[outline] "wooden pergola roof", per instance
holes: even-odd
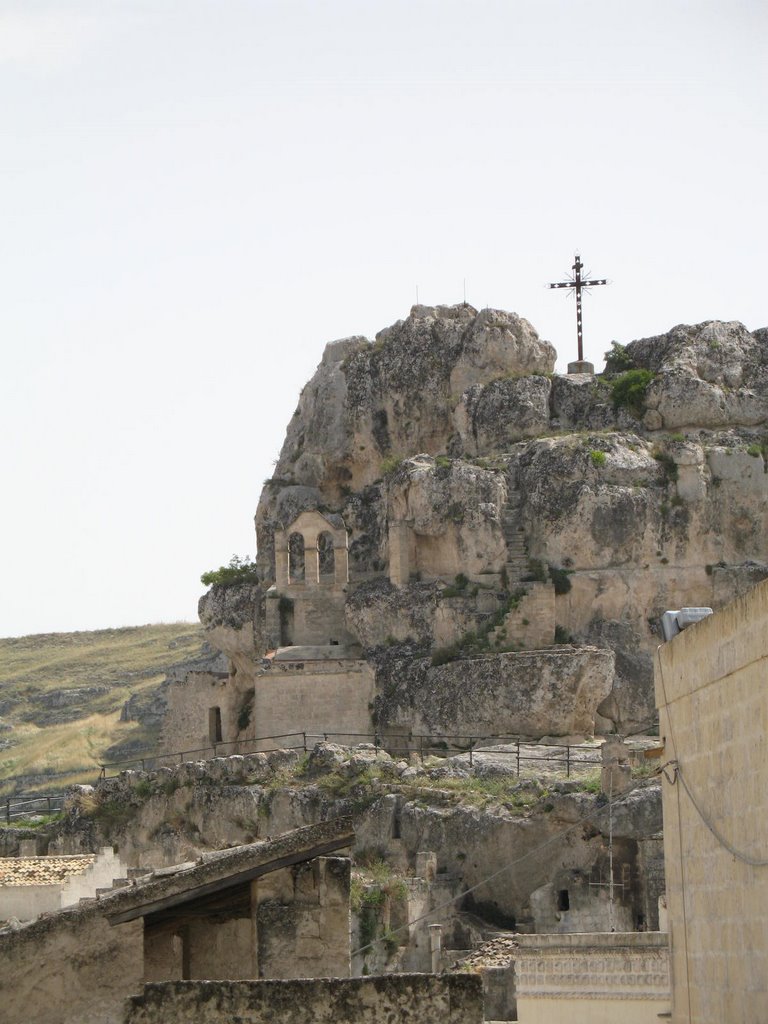
[[[192,867],[184,866],[176,873],[153,879],[131,888],[124,888],[103,899],[105,915],[111,924],[115,925],[162,912],[241,885],[270,872],[330,854],[352,846],[354,835],[351,817],[346,816],[291,831],[279,837],[207,855]]]

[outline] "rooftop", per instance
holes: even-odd
[[[187,863],[158,871],[146,882],[105,895],[100,902],[110,923],[117,924],[163,911],[238,885],[275,870],[329,854],[352,845],[354,838],[351,817],[347,816],[293,830],[276,838],[203,855],[197,863]]]
[[[95,855],[33,857],[21,858],[0,858],[0,886],[18,886],[53,885],[63,883],[69,876],[84,872],[96,859]]]

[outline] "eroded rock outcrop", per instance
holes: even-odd
[[[554,644],[596,645],[614,658],[610,694],[601,683],[590,695],[598,729],[641,730],[655,718],[650,673],[658,615],[669,606],[722,604],[768,573],[768,328],[751,333],[738,323],[707,322],[613,348],[604,376],[553,376],[555,351],[517,314],[462,306],[414,307],[408,318],[379,333],[374,344],[358,336],[329,344],[288,426],[274,478],[264,487],[256,517],[261,586],[207,595],[200,610],[215,643],[233,659],[241,686],[255,685],[255,665],[271,645],[301,644],[302,630],[314,638],[326,631],[331,643],[356,641],[377,672],[379,711],[400,692],[399,725],[410,715],[430,731],[479,726],[461,688],[468,660]],[[306,513],[318,513],[349,536],[343,572],[336,574],[338,625],[325,612],[316,554],[310,560],[308,581],[288,567],[282,587],[276,584],[275,543]],[[402,665],[395,691],[384,667],[391,655]],[[537,718],[537,730],[559,713],[552,699]],[[455,701],[436,699],[444,675],[456,692]],[[530,672],[546,694],[546,657]],[[512,700],[527,692],[510,679],[506,684]]]

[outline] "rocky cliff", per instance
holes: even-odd
[[[265,594],[276,578],[275,540],[302,512],[317,511],[343,523],[349,535],[349,582],[345,585],[344,626],[377,669],[381,703],[388,700],[386,664],[401,651],[398,700],[426,714],[426,665],[464,660],[469,674],[473,660],[495,654],[566,642],[609,650],[616,658],[610,694],[596,685],[597,728],[637,731],[652,724],[651,652],[658,642],[657,618],[668,607],[723,604],[767,573],[765,540],[768,523],[768,328],[749,333],[741,324],[716,322],[675,327],[667,334],[612,348],[603,375],[554,376],[555,351],[528,322],[513,313],[462,306],[414,307],[408,317],[381,332],[373,343],[360,336],[329,344],[289,423],[273,480],[267,481],[255,516],[261,584],[213,589],[201,600],[200,613],[216,644],[235,659],[243,682],[271,644],[265,629]]]

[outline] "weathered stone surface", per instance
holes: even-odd
[[[627,346],[627,352],[636,364],[657,374],[646,395],[646,406],[660,414],[662,427],[669,430],[682,427],[713,428],[728,426],[754,426],[764,423],[768,417],[768,345],[762,333],[750,334],[741,323],[711,321],[693,326],[680,325],[663,335],[634,342]]]
[[[266,588],[263,584],[246,584],[230,586],[216,585],[200,598],[198,612],[200,620],[207,629],[211,645],[244,668],[257,658],[261,657],[265,650],[263,609],[262,605]]]
[[[341,1024],[389,1024],[394,1020],[407,1024],[483,1024],[483,994],[481,978],[471,975],[448,975],[400,974],[370,978],[281,981],[174,982],[146,985],[143,994],[130,1000],[124,1024],[184,1024],[192,1019],[201,1024],[228,1024],[235,1019],[242,1024],[303,1024],[308,1020],[337,1021]]]
[[[552,425],[562,430],[608,430],[617,428],[617,415],[612,408],[609,387],[601,378],[579,375],[553,376],[551,384],[551,403]]]
[[[274,530],[288,526],[302,510],[341,516],[349,534],[349,581],[334,599],[342,626],[325,629],[317,601],[310,611],[330,639],[343,628],[378,666],[381,649],[404,644],[398,656],[407,685],[429,685],[420,668],[406,662],[493,628],[490,647],[539,646],[555,639],[604,644],[616,653],[616,678],[611,694],[600,704],[599,729],[644,730],[655,718],[648,660],[656,644],[655,619],[664,608],[695,604],[715,606],[763,572],[768,560],[768,488],[764,425],[768,411],[768,328],[750,334],[741,324],[713,322],[683,327],[626,346],[626,363],[655,374],[640,406],[631,410],[614,402],[613,385],[618,374],[553,376],[554,351],[517,315],[461,306],[414,307],[407,318],[380,332],[374,344],[359,336],[329,345],[288,427],[275,476],[264,488],[257,514],[258,558],[267,587],[274,577]],[[260,588],[245,593],[211,594],[201,603],[201,617],[238,670],[234,689],[253,686],[265,645]],[[493,616],[524,581],[548,582],[549,567],[559,571],[553,623],[538,607],[530,614],[528,598],[498,626]],[[379,698],[389,693],[386,672],[375,682]],[[288,624],[281,644],[295,642]],[[284,625],[268,633],[273,647]]]
[[[477,311],[466,305],[447,307],[414,306],[408,318],[379,333],[373,346],[359,337],[329,346],[314,377],[304,389],[277,464],[274,483],[263,493],[257,516],[259,559],[271,557],[271,532],[284,513],[282,492],[300,486],[292,502],[310,500],[310,490],[319,489],[327,500],[338,502],[349,489],[357,491],[381,477],[381,460],[390,455],[406,456],[422,451],[435,453],[446,451],[455,429],[452,412],[467,387],[487,383],[498,377],[552,372],[556,355],[552,346],[539,340],[531,325],[515,315],[495,310]]]
[[[390,664],[387,679],[381,679],[381,697],[377,699],[378,724],[382,730],[396,725],[413,728],[414,733],[487,736],[498,735],[540,737],[544,735],[593,734],[595,709],[610,692],[613,680],[614,658],[612,652],[593,648],[575,649],[562,647],[545,652],[489,655],[433,667],[426,658]]]
[[[143,981],[142,946],[142,922],[134,922],[113,928],[105,921],[94,900],[91,905],[71,908],[58,914],[45,917],[17,931],[0,933],[0,1001],[4,1020],[12,1024],[34,1021],[38,1024],[122,1024],[124,1000],[139,989]]]
[[[545,376],[527,376],[515,378],[504,378],[486,385],[472,384],[462,395],[460,402],[454,411],[454,420],[462,451],[475,455],[483,455],[495,451],[506,450],[510,444],[525,438],[537,436],[549,430],[550,414],[549,405],[551,382]]]
[[[541,340],[530,323],[516,314],[496,309],[484,309],[470,322],[468,330],[464,336],[460,354],[451,373],[451,392],[457,393],[476,383],[484,384],[500,376],[511,375],[544,374],[553,372],[556,356],[555,348],[549,343]]]
[[[441,465],[430,456],[420,455],[404,462],[391,479],[389,488],[388,521],[406,521],[416,537],[416,570],[428,578],[438,576],[452,578],[459,570],[470,576],[499,571],[506,557],[500,517],[500,510],[506,498],[506,488],[500,475],[461,461]]]

